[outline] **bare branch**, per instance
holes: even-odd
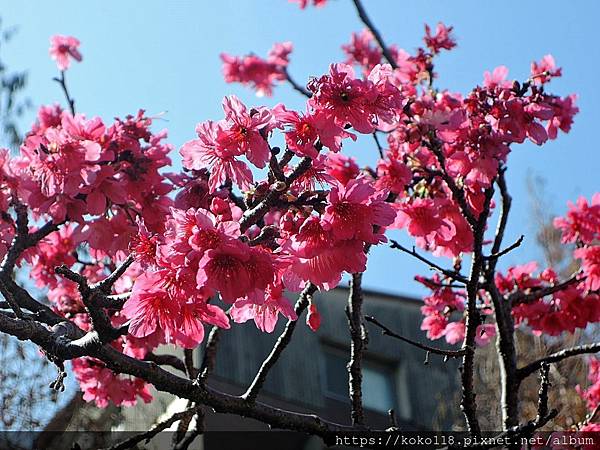
[[[153,362],[159,365],[165,365],[170,366],[185,373],[186,371],[186,367],[183,361],[179,358],[174,355],[166,354],[160,354],[148,353],[143,360]]]
[[[364,24],[371,32],[373,36],[377,42],[381,50],[383,55],[390,65],[395,69],[398,67],[396,62],[392,54],[389,49],[384,42],[383,38],[379,31],[375,27],[368,16],[360,0],[352,0],[355,6],[358,14],[361,20]]]
[[[219,336],[221,328],[215,325],[211,329],[207,338],[204,350],[202,362],[195,382],[200,386],[204,386],[215,365],[216,359],[217,348],[219,340]]]
[[[465,284],[468,282],[467,278],[454,270],[448,270],[443,268],[437,264],[424,257],[415,251],[415,249],[411,250],[407,249],[396,241],[390,239],[390,247],[404,252],[414,257],[428,265],[429,267],[458,282]]]
[[[54,81],[58,83],[61,87],[66,98],[71,115],[75,116],[75,101],[70,95],[66,84],[65,71],[63,70],[59,79],[58,77],[53,78]]]
[[[174,414],[169,418],[164,421],[157,424],[149,430],[143,433],[141,433],[112,446],[107,450],[123,450],[132,448],[143,441],[147,443],[158,434],[168,428],[176,422],[192,416],[198,411],[199,407],[194,407]]]
[[[184,363],[185,371],[188,375],[190,379],[195,379],[198,374],[198,369],[194,365],[194,359],[193,357],[194,353],[194,349],[184,349]]]
[[[548,391],[550,384],[549,374],[550,366],[546,363],[542,363],[540,369],[540,387],[538,395],[539,395],[538,401],[537,416],[535,420],[539,422],[548,415]]]
[[[217,412],[241,415],[253,418],[277,428],[299,431],[314,434],[326,439],[333,433],[352,431],[351,427],[339,425],[325,420],[315,415],[298,413],[280,409],[258,402],[251,403],[242,398],[223,393],[206,386],[199,386],[191,380],[177,376],[161,368],[155,363],[137,360],[119,352],[108,345],[87,347],[70,340],[73,335],[77,336],[84,333],[71,322],[61,323],[59,328],[50,330],[38,323],[7,318],[0,313],[0,331],[14,336],[22,340],[31,340],[45,351],[61,360],[65,360],[83,356],[92,356],[101,360],[111,370],[141,378],[154,385],[156,389],[209,406]]]
[[[518,369],[517,373],[519,380],[523,380],[541,368],[542,364],[546,364],[559,362],[570,357],[586,354],[592,354],[600,352],[600,343],[596,343],[592,344],[587,344],[564,349],[530,363],[523,367]]]
[[[254,379],[242,397],[250,402],[254,402],[263,385],[270,370],[278,360],[281,355],[291,340],[294,331],[298,320],[289,320],[284,330],[279,337],[273,347],[270,353],[263,362]],[[308,306],[310,298],[317,288],[314,284],[310,283],[304,289],[299,296],[294,309],[299,320],[301,314]]]
[[[111,292],[112,287],[117,280],[122,276],[134,261],[133,255],[129,255],[111,274],[101,281],[96,284],[90,285],[91,290],[97,289],[107,294]]]
[[[502,250],[497,253],[493,253],[486,257],[486,259],[491,260],[496,260],[517,248],[521,245],[524,239],[524,235],[521,235],[514,243]]]
[[[382,329],[382,334],[395,338],[419,348],[427,352],[444,356],[450,358],[458,358],[464,356],[465,352],[464,349],[456,350],[447,350],[434,347],[421,343],[405,337],[394,332],[380,322],[372,316],[365,316],[365,320],[377,326]]]
[[[499,258],[521,244],[523,236],[512,245],[502,251],[500,250],[504,236],[512,203],[512,199],[508,192],[505,177],[506,168],[500,168],[496,182],[500,191],[501,203],[501,210],[491,251],[491,255],[486,258],[487,266],[485,273],[485,287],[490,296],[494,310],[494,316],[497,335],[496,346],[499,361],[501,394],[501,408],[503,429],[507,430],[518,425],[519,417],[518,407],[519,401],[518,393],[519,389],[519,383],[516,375],[517,367],[517,358],[514,337],[514,322],[511,311],[511,306],[498,291],[495,281],[495,269]]]
[[[484,260],[482,252],[484,234],[494,190],[493,183],[485,192],[485,197],[482,210],[476,222],[472,225],[474,241],[470,272],[466,288],[467,292],[467,303],[465,311],[465,335],[462,347],[465,352],[462,360],[461,381],[462,392],[460,405],[466,421],[468,430],[471,435],[477,436],[481,433],[477,414],[477,405],[475,399],[474,380],[475,339],[480,321],[480,314],[477,308],[477,298],[479,287],[480,277],[482,273]]]
[[[375,142],[381,159],[385,158],[384,157],[383,148],[381,144],[377,135],[377,131],[374,131],[372,134],[373,138]]]
[[[351,341],[350,352],[350,359],[347,366],[349,378],[349,395],[352,407],[351,416],[353,426],[364,427],[364,414],[362,400],[362,358],[367,342],[367,337],[366,330],[362,322],[362,305],[364,300],[362,288],[362,273],[356,273],[352,275],[346,312],[350,334]]]
[[[293,89],[300,93],[302,95],[308,98],[312,97],[312,93],[305,88],[294,80],[289,73],[289,72],[286,66],[283,70],[287,81],[289,82]]]

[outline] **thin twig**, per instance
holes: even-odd
[[[360,0],[352,0],[355,6],[360,19],[364,24],[370,31],[378,44],[381,50],[383,55],[390,65],[395,69],[398,67],[396,62],[392,54],[389,49],[386,45],[381,34],[380,33],[373,24],[367,14]]]
[[[168,428],[176,422],[196,413],[199,407],[194,407],[174,414],[169,418],[164,421],[157,424],[149,430],[143,433],[141,433],[114,445],[107,450],[123,450],[131,448],[144,441],[147,443],[158,434]]]
[[[372,134],[373,138],[375,142],[381,159],[385,158],[384,157],[383,148],[381,144],[377,135],[377,131],[374,131]]]
[[[433,269],[454,280],[461,283],[465,284],[468,282],[467,278],[463,275],[454,270],[448,270],[443,268],[437,264],[424,257],[415,251],[415,249],[411,250],[407,249],[396,241],[390,239],[390,247],[404,252],[418,259],[423,262],[429,266]]]
[[[514,243],[502,250],[497,253],[493,253],[487,256],[486,259],[490,260],[494,259],[498,259],[503,256],[515,249],[519,247],[522,243],[524,239],[524,235],[521,235]]]
[[[271,351],[262,364],[250,385],[242,397],[251,403],[255,401],[263,385],[270,370],[278,360],[281,355],[291,340],[294,331],[298,320],[288,320],[285,328],[275,343]],[[317,288],[314,284],[310,283],[304,289],[299,296],[294,309],[298,319],[301,314],[308,306],[311,297]]]
[[[394,332],[380,322],[372,316],[365,316],[365,320],[377,326],[382,329],[382,334],[395,338],[428,352],[440,355],[451,358],[458,358],[464,356],[465,352],[465,349],[454,350],[450,350],[442,349],[430,346],[413,340],[405,337]]]
[[[70,95],[66,84],[65,71],[61,71],[61,75],[60,78],[56,77],[52,79],[57,82],[61,87],[66,98],[71,115],[75,116],[75,101]]]
[[[287,67],[283,69],[286,79],[290,84],[294,90],[295,90],[304,96],[308,98],[312,97],[312,93],[306,89],[306,88],[299,84],[293,79],[289,73]]]
[[[595,343],[593,344],[589,344],[577,346],[561,350],[545,357],[539,359],[517,370],[517,374],[520,380],[523,380],[541,368],[542,364],[546,364],[559,362],[570,357],[586,354],[592,354],[600,352],[600,343]]]

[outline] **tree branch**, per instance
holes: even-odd
[[[365,26],[369,29],[380,48],[384,57],[392,67],[394,70],[398,67],[396,62],[394,58],[389,49],[384,42],[382,35],[380,33],[375,27],[368,16],[360,0],[352,0],[355,6],[359,17]]]
[[[414,248],[410,250],[406,248],[394,240],[390,239],[390,247],[404,252],[414,257],[428,265],[429,267],[458,282],[465,284],[467,284],[468,280],[467,278],[456,271],[452,270],[448,270],[443,268],[437,264],[424,257],[416,252]]]
[[[255,401],[263,385],[270,370],[275,364],[291,340],[294,331],[301,314],[308,306],[311,297],[318,288],[310,282],[304,289],[299,296],[294,309],[298,319],[296,320],[288,320],[285,328],[275,343],[270,353],[263,362],[252,382],[242,397],[249,402]]]
[[[592,344],[587,344],[564,349],[530,363],[523,367],[518,369],[517,372],[518,379],[521,381],[540,369],[543,364],[547,364],[559,362],[570,357],[586,354],[592,354],[600,352],[600,343],[596,343]]]
[[[289,82],[293,89],[300,93],[302,95],[308,98],[312,97],[312,93],[309,91],[304,87],[296,82],[291,76],[286,66],[283,70],[283,72],[285,76],[287,81]]]
[[[71,115],[75,116],[75,101],[70,95],[66,84],[65,71],[63,70],[59,79],[58,77],[53,78],[54,81],[58,83],[61,87],[66,98]]]
[[[364,300],[362,288],[362,273],[356,273],[352,275],[346,312],[350,334],[351,341],[350,352],[350,359],[347,366],[349,378],[349,395],[351,403],[351,417],[353,426],[364,427],[364,414],[362,400],[362,358],[367,342],[367,337],[366,330],[362,322],[362,305]]]
[[[277,182],[271,189],[260,203],[253,208],[245,211],[240,222],[240,229],[243,234],[246,230],[251,226],[260,221],[273,205],[281,194],[289,188],[291,184],[311,167],[312,161],[309,157],[304,157],[288,177],[286,177],[286,182]]]
[[[470,274],[466,288],[467,292],[467,305],[465,311],[465,335],[462,347],[465,352],[462,362],[461,381],[462,390],[461,403],[461,408],[466,420],[468,432],[472,435],[477,436],[481,433],[477,415],[477,405],[475,400],[476,396],[473,383],[474,373],[475,339],[480,320],[480,315],[476,305],[479,286],[480,276],[482,272],[484,259],[482,252],[484,234],[494,190],[493,183],[485,192],[485,197],[482,210],[477,220],[473,225],[474,240]]]
[[[395,338],[412,345],[423,350],[427,352],[444,356],[450,358],[458,358],[464,356],[465,353],[464,349],[456,350],[448,350],[430,346],[413,340],[405,337],[394,332],[380,322],[372,316],[365,316],[365,320],[377,326],[382,329],[382,334]]]
[[[143,360],[153,362],[159,365],[165,365],[170,366],[182,372],[186,373],[186,367],[183,361],[179,358],[174,355],[166,354],[160,354],[148,353]]]
[[[166,420],[155,425],[149,430],[143,433],[141,433],[112,446],[107,450],[123,450],[132,448],[143,441],[147,443],[158,434],[168,428],[176,422],[192,416],[198,411],[199,407],[194,407],[174,414]]]
[[[512,199],[508,192],[505,177],[505,168],[500,168],[496,182],[500,191],[501,203],[501,209],[490,256],[486,257],[487,265],[485,273],[486,289],[490,296],[494,310],[495,325],[498,337],[496,341],[500,373],[501,397],[501,408],[503,429],[507,430],[518,425],[519,417],[519,400],[518,396],[519,388],[519,382],[516,375],[517,367],[517,358],[514,337],[514,321],[512,315],[510,302],[507,302],[499,292],[495,283],[495,268],[500,257],[520,245],[523,236],[514,244],[503,251],[500,251],[512,203]]]

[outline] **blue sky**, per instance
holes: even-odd
[[[299,82],[326,72],[329,63],[343,59],[339,45],[348,41],[351,32],[363,29],[349,0],[330,0],[324,8],[303,10],[285,0],[238,0],[202,1],[185,0],[130,2],[114,1],[6,2],[1,15],[6,25],[18,25],[20,30],[9,46],[3,48],[3,58],[12,69],[29,71],[27,94],[35,106],[64,100],[59,88],[52,80],[57,68],[48,56],[49,37],[56,33],[73,35],[81,39],[84,61],[68,71],[68,83],[78,111],[107,120],[145,108],[150,115],[166,112],[157,127],[169,129],[170,140],[176,147],[193,138],[196,122],[221,118],[221,100],[224,95],[235,94],[248,104],[271,105],[280,102],[299,109],[305,101],[287,86],[279,87],[272,98],[256,98],[253,92],[237,85],[228,85],[222,80],[219,53],[245,54],[251,51],[263,56],[274,42],[290,40],[295,44],[290,71]],[[508,185],[514,198],[512,218],[506,235],[509,243],[521,234],[527,235],[523,247],[505,257],[502,266],[541,257],[534,243],[526,183],[527,174],[546,178],[550,211],[564,213],[567,200],[583,195],[589,198],[598,188],[599,158],[596,139],[600,93],[597,87],[599,63],[596,29],[600,3],[591,0],[567,3],[555,0],[543,2],[417,1],[363,0],[366,10],[389,42],[411,51],[421,43],[424,22],[435,25],[439,20],[454,26],[459,47],[437,59],[438,87],[465,93],[482,80],[482,73],[499,65],[509,66],[511,77],[526,79],[531,61],[552,52],[565,75],[551,83],[550,91],[562,94],[578,93],[580,110],[571,133],[541,148],[527,144],[515,147],[509,159]],[[367,287],[398,293],[415,294],[422,292],[411,277],[428,269],[406,256],[384,247],[373,248],[365,281]],[[374,162],[372,139],[363,139],[349,149],[362,162]],[[28,126],[34,119],[34,109],[22,122]],[[393,236],[409,243],[402,232]]]

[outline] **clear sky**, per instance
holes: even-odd
[[[79,111],[108,120],[145,108],[150,115],[167,112],[157,126],[169,128],[170,140],[176,147],[193,138],[195,124],[203,120],[221,118],[221,97],[234,93],[249,105],[284,103],[300,109],[304,100],[287,86],[278,87],[273,98],[256,98],[253,92],[238,85],[228,85],[222,80],[219,53],[245,54],[251,51],[264,56],[273,43],[288,40],[294,43],[290,72],[299,82],[326,72],[329,63],[344,59],[339,46],[349,40],[351,32],[363,29],[349,0],[330,0],[324,8],[303,10],[285,0],[233,0],[203,1],[185,0],[105,1],[87,2],[73,1],[4,2],[1,14],[5,25],[19,25],[19,32],[3,53],[3,58],[13,70],[29,70],[28,96],[35,106],[64,100],[59,88],[51,79],[57,74],[55,64],[48,57],[49,37],[54,34],[70,34],[80,38],[84,61],[68,71],[68,83]],[[402,0],[398,1],[364,0],[365,9],[389,42],[411,51],[421,44],[424,22],[435,25],[439,20],[454,26],[459,47],[437,59],[437,87],[465,93],[482,80],[482,73],[499,65],[509,66],[511,76],[522,80],[528,76],[530,62],[552,52],[565,75],[551,83],[550,90],[559,94],[578,93],[580,112],[571,133],[541,148],[528,144],[514,147],[509,160],[509,186],[515,202],[506,240],[512,242],[521,232],[527,236],[523,247],[505,257],[503,265],[538,258],[526,186],[527,173],[546,178],[550,210],[558,214],[565,211],[567,201],[581,195],[589,197],[599,188],[600,159],[596,142],[600,116],[600,93],[598,86],[599,55],[597,33],[600,3],[592,0],[573,2],[556,0],[541,2],[506,1],[500,2]],[[426,273],[426,267],[384,246],[372,250],[365,286],[395,293],[415,294],[421,292],[412,278],[416,273]],[[365,139],[348,149],[363,162],[374,162],[372,139]],[[33,122],[34,110],[24,120],[24,126]]]

